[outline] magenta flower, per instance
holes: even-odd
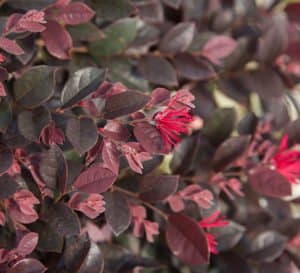
[[[206,217],[198,222],[199,226],[204,229],[209,229],[211,228],[224,227],[226,226],[230,223],[224,219],[225,218],[218,215],[220,215],[220,211],[215,211],[214,213],[207,217]],[[218,253],[217,248],[217,242],[213,234],[210,233],[206,231],[206,236],[208,244],[209,251],[214,254],[216,254]]]

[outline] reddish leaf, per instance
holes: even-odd
[[[207,264],[209,260],[209,254],[208,245],[204,231],[202,229],[195,220],[189,217],[182,214],[173,214],[169,216],[168,223],[166,229],[166,235],[167,243],[173,254],[177,256],[181,260],[186,263],[192,265],[196,265]]]
[[[0,37],[0,48],[7,52],[11,54],[18,55],[24,54],[24,52],[22,48],[14,41],[4,37]]]
[[[70,25],[76,25],[80,24],[85,23],[91,20],[95,13],[94,11],[89,8],[86,4],[78,2],[74,2],[64,6],[60,7],[59,11],[56,15],[55,13],[54,19],[65,24]]]
[[[121,124],[118,121],[114,120],[110,120],[105,126],[101,132],[105,137],[118,141],[126,141],[129,139],[130,135],[129,131],[128,130],[125,126]]]
[[[23,259],[14,264],[6,273],[43,273],[45,272],[47,268],[37,260],[36,259],[28,258],[27,259]]]
[[[280,174],[274,170],[269,169],[265,167],[258,167],[250,171],[249,178],[249,182],[253,189],[258,192],[264,195],[272,197],[282,197],[286,196],[291,195],[292,191],[291,184]]]
[[[40,33],[45,43],[45,45],[50,54],[59,59],[66,60],[70,58],[70,52],[69,52],[72,46],[72,39],[70,35],[63,26],[62,26],[58,23],[54,21],[48,21],[46,25],[46,30]]]
[[[144,106],[147,104],[150,99],[150,97],[139,92],[135,91],[126,91],[118,94],[116,94],[107,98],[106,103],[104,109],[104,114],[103,114],[105,119],[112,119],[135,112],[139,110]]]
[[[126,198],[122,193],[116,192],[109,192],[104,195],[104,196],[106,204],[106,208],[105,215],[106,219],[112,230],[115,235],[118,236],[126,230],[129,226],[131,222],[131,215],[129,206]]]
[[[153,126],[148,123],[144,122],[139,122],[134,128],[134,135],[143,148],[150,153],[154,153],[153,154],[161,152],[163,147],[163,141],[161,136],[158,130]]]
[[[219,60],[228,56],[235,50],[237,45],[236,41],[231,38],[227,36],[220,35],[212,38],[205,44],[202,51],[202,55],[209,59],[212,63],[217,64],[221,61]]]
[[[109,141],[104,141],[102,151],[102,157],[104,164],[104,166],[111,170],[112,171],[117,175],[119,171],[119,161],[120,155],[121,155],[116,146],[113,142]]]
[[[148,202],[156,202],[165,200],[167,197],[175,193],[177,189],[179,181],[179,176],[171,175],[163,175],[159,176],[147,175],[149,176],[145,176],[139,185],[139,196],[143,201]]]
[[[140,70],[144,77],[152,83],[160,85],[169,86],[177,86],[178,82],[175,69],[172,66],[166,59],[158,56],[146,55],[140,59],[138,66]]]
[[[74,184],[74,185],[78,190],[89,193],[101,193],[107,191],[112,185],[116,179],[116,174],[115,174],[110,170],[106,168],[105,168],[100,164],[95,164],[80,174],[78,178],[76,180]]]
[[[290,21],[294,21],[298,23],[300,22],[300,3],[289,3],[285,9],[285,11],[287,14]]]
[[[195,30],[195,24],[193,23],[187,22],[183,22],[178,24],[169,30],[162,39],[159,46],[161,51],[173,53],[176,53],[184,51],[188,48],[192,41],[194,36]]]
[[[190,55],[185,53],[181,53],[181,54],[176,55],[173,61],[178,72],[181,77],[192,80],[207,80],[216,77],[216,74],[211,65],[205,60],[201,58]]]
[[[36,248],[38,241],[39,237],[37,233],[33,232],[28,232],[30,233],[25,234],[19,242],[17,248],[17,252],[23,256],[25,257],[26,256],[32,253],[35,248]]]

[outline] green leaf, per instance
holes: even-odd
[[[34,108],[41,105],[46,101],[53,95],[54,91],[54,68],[44,65],[40,66],[36,66],[25,72],[20,78],[15,81],[13,88],[13,92],[15,99],[18,103],[24,107],[29,108]]]
[[[61,100],[63,107],[69,107],[78,102],[92,92],[96,90],[99,85],[104,81],[105,76],[105,72],[103,69],[99,69],[94,67],[88,67],[77,71],[71,76],[65,85],[62,92]]]
[[[104,57],[109,57],[120,53],[125,50],[134,39],[137,34],[137,23],[135,19],[131,18],[126,18],[119,21],[109,26],[104,30],[105,38],[94,42],[90,44],[89,49],[90,54],[96,59],[100,59]]]

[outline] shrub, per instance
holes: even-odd
[[[254,1],[132,0],[90,0],[82,1],[60,0],[3,0],[1,4],[0,69],[0,175],[0,271],[12,273],[115,272],[247,272],[298,272],[300,267],[298,218],[299,202],[297,192],[300,173],[300,151],[296,148],[300,140],[299,105],[300,51],[299,42],[300,4],[287,1],[269,1],[263,7]]]

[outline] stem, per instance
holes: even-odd
[[[113,186],[113,189],[117,191],[121,192],[133,198],[138,199],[147,207],[152,210],[158,214],[163,218],[167,221],[168,215],[156,207],[151,204],[140,199],[138,194],[127,190],[123,188],[117,186]]]

